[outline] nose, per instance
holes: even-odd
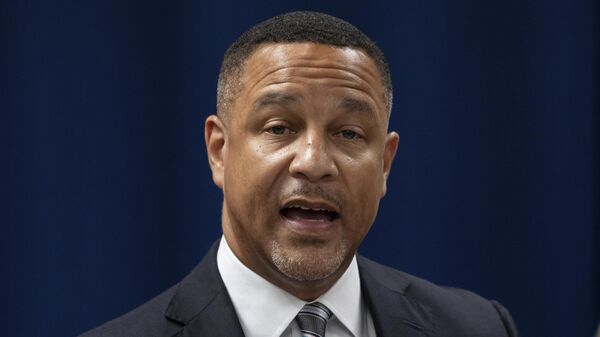
[[[304,137],[300,137],[297,141],[294,158],[289,167],[290,174],[293,176],[301,177],[312,182],[327,181],[335,178],[338,174],[338,168],[329,149],[325,136],[321,136],[314,134],[308,134]]]

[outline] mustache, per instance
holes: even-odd
[[[290,192],[285,192],[282,196],[282,200],[285,200],[297,197],[301,198],[314,199],[319,199],[324,200],[336,206],[339,210],[343,210],[343,203],[342,199],[336,192],[332,191],[326,189],[321,186],[312,184],[308,182],[300,182],[298,186],[295,186]]]

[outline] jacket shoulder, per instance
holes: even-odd
[[[176,285],[159,295],[129,312],[79,336],[81,337],[158,337],[171,336],[182,327],[175,322],[168,320],[165,316],[165,311],[175,291]]]
[[[378,263],[363,257],[359,257],[359,265],[361,276],[373,283],[378,283],[379,287],[391,290],[410,301],[428,309],[437,331],[446,336],[456,336],[473,335],[474,331],[476,336],[497,336],[497,335],[512,337],[518,336],[514,323],[508,311],[496,301],[486,299],[468,290],[457,288],[437,285],[431,282],[407,273]],[[504,332],[499,335],[498,331]]]

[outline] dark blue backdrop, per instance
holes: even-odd
[[[0,243],[0,336],[72,336],[129,310],[181,279],[219,236],[220,191],[211,182],[203,142],[203,119],[214,110],[218,66],[228,44],[255,22],[292,9],[318,9],[349,20],[370,35],[387,54],[393,74],[396,101],[390,127],[401,133],[400,147],[380,214],[361,251],[364,255],[442,284],[465,287],[500,301],[510,309],[524,336],[590,336],[599,318],[600,293],[599,164],[599,8],[597,0],[409,1],[384,3],[361,1],[264,1],[251,4],[245,1],[183,2],[96,0],[88,1],[4,1],[0,3],[0,133],[1,176]]]

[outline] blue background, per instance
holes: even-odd
[[[129,310],[181,279],[198,262],[219,234],[221,193],[211,182],[203,141],[203,120],[215,110],[216,81],[221,58],[228,45],[251,25],[281,12],[297,9],[318,9],[351,21],[380,45],[390,62],[395,90],[395,102],[391,126],[402,138],[379,217],[360,250],[364,255],[438,283],[471,289],[489,298],[497,299],[510,309],[523,336],[591,336],[600,316],[599,131],[599,4],[595,0],[417,1],[381,2],[365,1],[182,1],[178,2],[101,0],[49,1],[0,1],[0,273],[0,336],[73,336]]]

